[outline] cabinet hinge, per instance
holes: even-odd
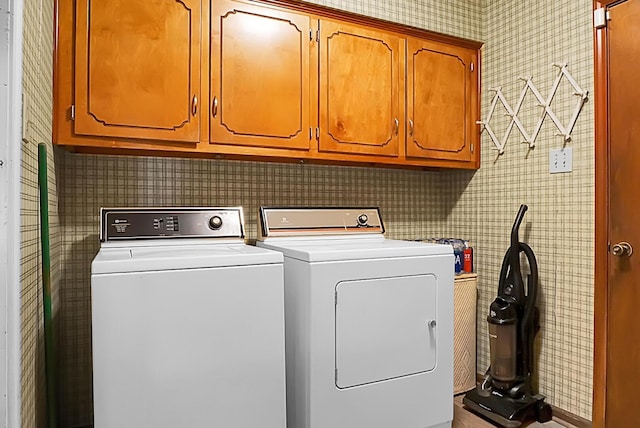
[[[316,127],[316,139],[319,139],[320,133],[319,127]]]
[[[320,43],[320,30],[319,27],[316,31],[316,42]]]
[[[470,71],[473,72],[475,67],[473,62],[471,62],[470,65]]]
[[[610,18],[609,16],[609,12],[603,7],[594,10],[593,14],[594,28],[597,29],[603,28],[607,26],[607,22]]]
[[[75,119],[75,105],[71,105],[70,110],[70,118],[73,122]]]

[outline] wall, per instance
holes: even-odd
[[[308,3],[313,3],[332,8],[399,23],[464,38],[481,41],[485,41],[486,29],[484,22],[484,1],[472,0],[431,1],[391,0],[378,1],[370,0],[366,1],[346,0],[309,0]]]
[[[61,279],[61,376],[63,380],[61,406],[63,427],[85,426],[92,422],[90,323],[90,263],[98,249],[98,214],[100,206],[174,206],[178,205],[213,206],[244,206],[248,236],[255,239],[257,232],[257,210],[260,205],[380,205],[389,237],[404,239],[418,239],[445,233],[444,226],[457,198],[461,195],[473,173],[467,172],[456,175],[453,179],[446,174],[399,170],[204,160],[94,156],[73,154],[58,150],[56,156],[61,185],[59,192],[64,251]],[[431,6],[411,1],[361,1],[324,2],[329,6],[357,12],[473,39],[481,38],[481,3],[462,0]]]
[[[90,325],[90,262],[98,249],[98,211],[100,206],[172,205],[244,205],[249,237],[256,238],[257,208],[261,205],[380,205],[390,238],[415,239],[436,236],[467,236],[474,241],[479,282],[479,371],[484,371],[488,362],[485,310],[495,295],[500,265],[514,216],[521,202],[530,206],[520,234],[535,250],[541,270],[540,306],[542,327],[537,345],[539,356],[539,387],[551,403],[585,418],[590,418],[591,398],[593,287],[593,108],[588,102],[573,132],[574,170],[571,174],[548,175],[548,149],[562,147],[548,118],[534,150],[528,151],[514,132],[504,155],[498,157],[485,133],[483,137],[482,164],[480,171],[424,172],[381,169],[223,161],[78,155],[56,149],[59,185],[61,233],[64,238],[61,277],[61,376],[64,381],[61,399],[63,427],[87,426],[92,421]],[[531,75],[545,97],[557,72],[549,63],[566,60],[577,81],[592,93],[591,3],[585,0],[554,2],[554,8],[538,8],[528,2],[458,0],[445,2],[318,0],[319,4],[486,42],[483,52],[483,82],[482,111],[487,112],[492,95],[488,88],[501,85],[508,100],[514,105],[522,88],[517,76]],[[552,107],[565,122],[572,113],[575,100],[566,86],[562,86]],[[540,112],[529,97],[520,113],[527,129],[533,129]],[[507,123],[499,116],[492,124],[500,136]]]
[[[51,143],[52,127],[52,100],[53,0],[29,0],[24,2],[23,61],[23,101],[26,107],[23,131],[21,195],[21,269],[21,334],[22,342],[21,353],[21,392],[22,396],[21,419],[22,428],[43,427],[46,416],[46,395],[44,373],[44,330],[43,323],[41,259],[38,186],[37,171],[38,167],[37,143],[46,143],[48,147],[48,174],[51,258],[51,276],[53,295],[54,313],[58,313],[58,292],[61,240],[57,207],[58,202],[56,189],[55,164]]]
[[[549,149],[562,147],[563,142],[551,120],[547,117],[534,149],[530,151],[515,128],[500,157],[485,131],[482,140],[482,167],[474,177],[454,210],[473,213],[466,226],[461,221],[459,234],[471,236],[476,245],[477,263],[479,274],[479,371],[488,368],[488,338],[485,319],[488,306],[495,296],[502,257],[509,244],[509,233],[520,203],[526,203],[529,207],[519,237],[533,248],[539,264],[541,292],[539,303],[542,329],[537,340],[539,389],[552,404],[587,419],[591,419],[593,334],[594,144],[594,119],[593,102],[589,100],[582,110],[567,147],[573,148],[573,173],[549,175]],[[592,1],[565,0],[554,2],[553,7],[541,8],[534,2],[516,2],[505,0],[486,0],[487,42],[483,50],[483,90],[482,103],[483,119],[487,114],[493,94],[488,88],[500,86],[511,106],[515,107],[524,84],[518,77],[531,75],[542,96],[547,97],[558,72],[551,64],[556,62],[568,63],[568,69],[582,88],[593,94],[593,76]],[[567,81],[563,80],[551,107],[564,125],[568,123],[578,100]],[[518,116],[531,134],[542,111],[529,92]],[[500,139],[508,122],[504,109],[498,108],[491,124]]]
[[[257,238],[257,212],[260,205],[339,206],[380,206],[389,238],[416,239],[440,234],[457,196],[461,194],[470,175],[452,185],[445,175],[429,172],[363,168],[203,160],[92,156],[72,154],[61,151],[57,153],[62,185],[60,196],[63,233],[65,237],[61,292],[63,341],[62,346],[64,393],[64,426],[84,425],[91,422],[90,295],[90,262],[98,250],[99,208],[105,206],[244,206],[248,238]]]

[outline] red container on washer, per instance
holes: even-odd
[[[473,248],[467,245],[465,249],[463,251],[463,265],[462,270],[468,273],[472,273],[473,271]]]

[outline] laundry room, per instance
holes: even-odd
[[[252,142],[233,140],[242,147],[234,154],[229,143],[222,152],[198,157],[161,137],[149,143],[150,150],[132,149],[138,130],[129,136],[109,135],[110,147],[98,147],[93,141],[84,148],[57,140],[61,126],[80,115],[78,106],[60,108],[59,85],[73,86],[69,51],[56,58],[50,54],[73,31],[53,25],[60,13],[87,6],[88,0],[24,1],[23,62],[23,137],[21,171],[21,270],[20,427],[46,427],[47,413],[38,185],[38,143],[47,143],[52,301],[57,353],[57,420],[62,428],[92,427],[94,414],[91,306],[91,264],[100,248],[100,208],[105,207],[243,207],[245,241],[253,246],[261,236],[260,207],[378,207],[386,239],[416,241],[452,237],[466,240],[472,245],[477,285],[477,376],[483,376],[490,364],[487,310],[496,296],[502,260],[510,242],[511,227],[521,203],[529,207],[520,228],[520,238],[535,251],[539,272],[538,304],[540,328],[535,343],[535,386],[557,413],[577,426],[591,426],[594,368],[594,251],[595,143],[593,2],[564,0],[542,7],[539,2],[457,0],[444,2],[323,0],[305,2],[328,10],[334,20],[342,11],[352,24],[356,14],[446,36],[437,42],[455,41],[480,53],[474,62],[479,94],[476,122],[458,133],[478,133],[479,164],[395,165],[329,159],[266,155],[252,156]],[[202,101],[190,95],[190,113],[221,114],[224,101],[216,97]],[[550,152],[570,148],[571,170],[550,174]],[[542,95],[565,132],[560,132],[548,113],[537,129],[542,109],[529,83]],[[415,131],[413,121],[397,124],[389,120],[390,134],[407,136]],[[201,120],[193,131],[208,143],[209,121]],[[587,95],[579,110],[574,81]],[[267,1],[273,8],[304,2]],[[260,7],[260,1],[238,0],[239,4]],[[208,73],[197,74],[198,81],[209,81]],[[403,94],[399,112],[408,111]],[[213,85],[207,82],[205,94],[213,93]],[[321,116],[316,106],[308,116]],[[243,71],[249,85],[252,72]],[[522,129],[510,121],[517,116]],[[109,87],[104,87],[103,96],[109,98]],[[203,16],[213,13],[207,5]],[[398,85],[410,85],[403,77]]]

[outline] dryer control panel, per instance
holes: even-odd
[[[243,212],[241,207],[229,208],[101,208],[100,225],[100,242],[118,240],[172,238],[244,238]]]
[[[260,214],[262,238],[277,236],[333,235],[341,235],[371,233],[384,234],[384,229],[379,209],[370,207],[352,208],[295,208],[261,207]]]

